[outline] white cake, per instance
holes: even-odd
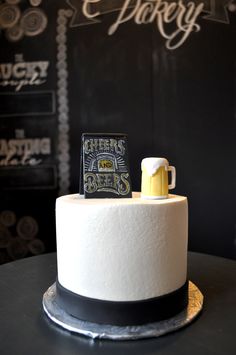
[[[58,263],[58,285],[62,288],[63,292],[59,292],[62,305],[65,298],[66,308],[70,313],[70,297],[67,301],[63,291],[67,292],[71,296],[74,304],[77,296],[84,301],[91,300],[94,304],[95,310],[102,305],[128,305],[142,306],[150,301],[163,299],[166,295],[174,294],[186,285],[187,260],[188,218],[187,198],[170,194],[168,199],[158,200],[145,200],[140,198],[140,193],[133,193],[133,198],[122,199],[85,199],[78,194],[63,196],[57,199],[56,204],[57,257]],[[74,315],[87,321],[86,312],[80,316],[80,311]],[[99,318],[88,317],[90,321],[99,322]],[[132,316],[127,322],[132,324]],[[70,314],[74,314],[75,305]],[[150,320],[144,317],[143,322]],[[151,317],[150,321],[154,321],[155,317]],[[141,318],[137,323],[143,323]],[[185,307],[186,305],[186,291],[185,293]]]

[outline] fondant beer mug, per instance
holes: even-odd
[[[146,158],[142,160],[141,167],[142,171],[141,194],[141,198],[154,199],[158,199],[167,198],[169,190],[175,188],[176,180],[176,172],[175,167],[169,165],[168,159],[162,158],[157,158],[151,157],[153,158]],[[171,180],[170,185],[168,179],[168,172],[171,172]]]

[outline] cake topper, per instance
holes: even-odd
[[[141,193],[141,197],[145,199],[159,199],[168,198],[168,189],[174,189],[176,185],[176,172],[175,167],[169,165],[168,160],[164,158],[157,158],[151,157],[153,158],[146,158],[142,160],[141,167],[142,172]],[[171,173],[171,182],[172,183],[168,184],[168,174],[169,170]]]
[[[80,194],[87,198],[128,198],[132,197],[131,183],[128,160],[127,139],[127,135],[123,134],[111,134],[85,133],[82,135],[81,150],[80,183]]]

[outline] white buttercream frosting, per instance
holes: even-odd
[[[149,158],[144,158],[141,163],[141,168],[143,172],[144,168],[148,174],[148,175],[152,176],[157,172],[159,168],[163,166],[168,168],[169,164],[168,160],[164,158],[159,158],[151,157]]]
[[[132,199],[85,199],[77,194],[64,196],[57,199],[56,206],[57,247],[58,269],[58,279],[62,286],[80,295],[97,299],[116,301],[128,301],[141,300],[164,295],[177,289],[183,285],[186,280],[187,260],[187,238],[188,222],[187,201],[186,197],[170,195],[168,199],[151,201],[140,199],[140,193],[134,193]]]

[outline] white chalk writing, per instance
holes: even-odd
[[[31,86],[37,86],[41,85],[45,83],[47,78],[49,63],[48,61],[41,61],[29,62],[19,61],[21,62],[9,63],[0,63],[0,86],[4,87],[9,86],[15,87],[15,91],[20,91],[23,87],[28,85]]]
[[[34,166],[39,165],[42,161],[41,157],[46,155],[50,155],[51,151],[51,143],[50,138],[42,137],[44,138],[38,138],[30,139],[32,138],[12,139],[0,139],[0,166],[23,166],[27,165]]]
[[[200,26],[197,22],[197,20],[204,7],[204,1],[197,4],[193,1],[188,2],[180,0],[175,2],[171,2],[160,0],[136,0],[135,5],[133,0],[124,0],[123,6],[119,9],[117,20],[109,27],[108,34],[110,35],[114,34],[122,24],[126,23],[132,19],[137,25],[155,23],[160,33],[166,40],[166,47],[169,49],[175,49],[181,46],[185,42],[192,32],[197,32],[200,30]],[[82,8],[83,14],[89,19],[94,19],[100,15],[100,11],[92,11],[92,4],[98,3],[103,0],[84,0]],[[175,24],[175,28],[173,31],[173,24]]]

